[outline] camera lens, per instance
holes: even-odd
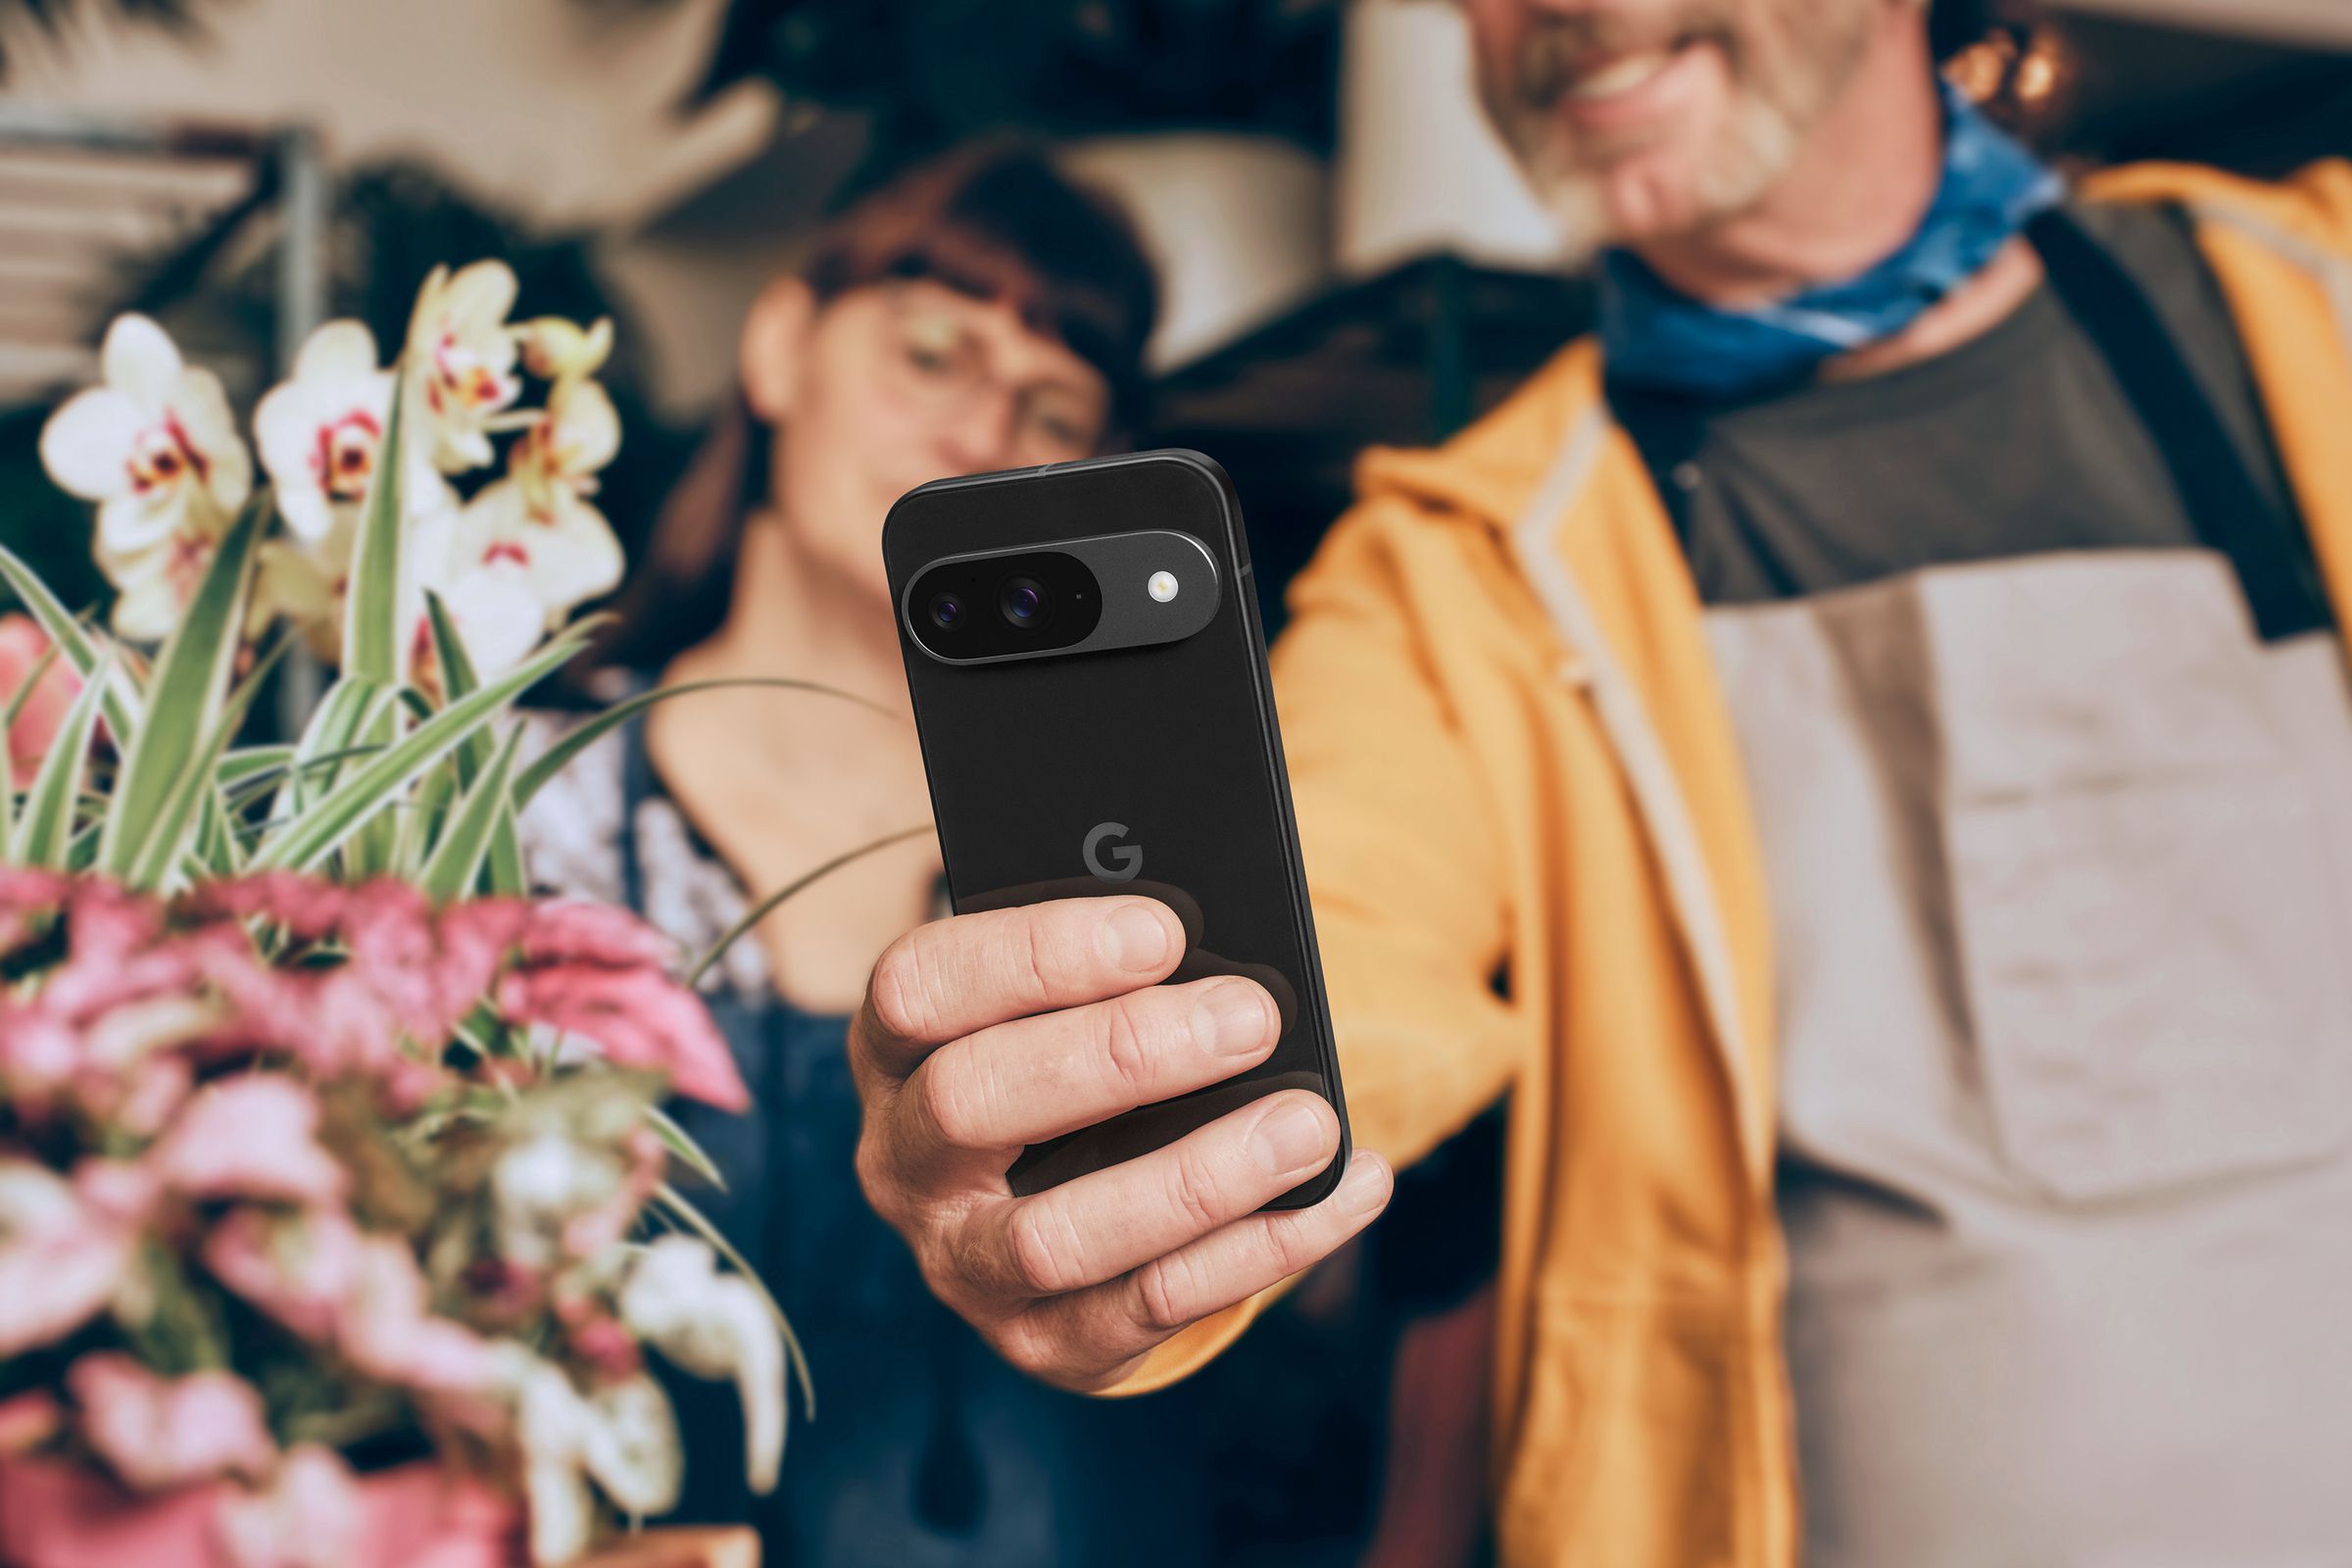
[[[1006,580],[1000,592],[1000,609],[1005,619],[1023,629],[1033,628],[1044,621],[1048,608],[1046,588],[1032,577],[1016,576]]]
[[[964,607],[959,597],[951,592],[941,592],[932,599],[929,612],[934,623],[943,629],[955,630],[964,622]]]

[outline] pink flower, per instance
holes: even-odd
[[[532,906],[517,937],[521,959],[500,984],[499,1006],[513,1022],[541,1024],[596,1042],[613,1063],[665,1071],[674,1092],[732,1111],[748,1108],[750,1097],[726,1044],[700,999],[666,975],[667,945],[657,932],[623,909],[578,902],[551,901]]]
[[[328,1204],[342,1199],[347,1173],[316,1141],[319,1107],[312,1094],[290,1077],[257,1071],[218,1082],[196,1095],[152,1153],[155,1171],[166,1183],[190,1197],[256,1199]]]
[[[65,1407],[46,1390],[35,1388],[0,1401],[0,1457],[27,1452],[44,1445],[64,1429]]]
[[[227,1372],[206,1371],[174,1379],[162,1379],[130,1356],[117,1352],[93,1352],[80,1357],[66,1371],[66,1386],[82,1412],[81,1432],[93,1450],[133,1490],[161,1491],[228,1473],[259,1476],[269,1472],[277,1450],[265,1426],[262,1402],[250,1385]]]
[[[570,1329],[566,1336],[571,1351],[584,1362],[598,1381],[613,1382],[635,1377],[643,1371],[642,1353],[634,1336],[616,1318],[601,1314],[589,1318]]]
[[[307,942],[319,940],[338,928],[351,896],[347,888],[293,871],[266,871],[202,886],[188,895],[183,906],[198,917],[263,917],[278,925],[296,939]]]
[[[0,955],[12,954],[31,937],[45,919],[61,908],[71,885],[70,879],[60,873],[13,867],[0,867]]]
[[[495,1356],[488,1343],[465,1325],[429,1311],[425,1281],[406,1238],[365,1233],[335,1209],[277,1217],[242,1208],[217,1224],[203,1247],[203,1263],[227,1289],[307,1340],[334,1347],[355,1369],[381,1383],[432,1394],[477,1394],[495,1380]]]
[[[120,1162],[86,1161],[71,1183],[39,1166],[17,1160],[0,1160],[0,1361],[64,1338],[107,1306],[127,1280],[152,1191]]]
[[[216,1509],[216,1529],[220,1544],[231,1568],[337,1568],[361,1558],[362,1499],[357,1481],[341,1457],[319,1445],[305,1444],[287,1451],[270,1485],[252,1494],[224,1496]]]
[[[206,887],[190,897],[184,907],[203,916],[269,919],[301,943],[338,939],[346,955],[339,963],[223,973],[219,980],[236,1006],[240,1031],[256,1049],[285,1049],[319,1073],[362,1071],[399,1081],[408,1091],[439,1082],[436,1052],[462,1018],[488,994],[521,918],[522,906],[511,901],[485,901],[436,913],[416,888],[388,878],[346,889],[289,873],[270,873]],[[403,1035],[421,1049],[403,1052]]]
[[[429,1393],[471,1394],[491,1386],[498,1374],[497,1358],[489,1344],[463,1324],[433,1315],[427,1308],[425,1282],[406,1242],[388,1237],[368,1237],[362,1243],[351,1289],[338,1323],[338,1340],[347,1358],[366,1375],[394,1385]]]
[[[513,1325],[540,1307],[545,1298],[545,1282],[538,1273],[503,1257],[482,1256],[466,1266],[462,1279],[471,1298],[469,1315],[477,1321],[487,1320],[495,1324]]]
[[[672,958],[671,949],[662,935],[630,912],[616,906],[572,900],[546,900],[531,905],[516,936],[524,966],[554,963],[585,964],[606,967],[662,967]]]
[[[19,789],[30,786],[81,685],[68,660],[53,660],[25,700],[6,737],[11,778]],[[0,707],[14,700],[50,647],[49,640],[34,621],[21,612],[0,615]]]
[[[654,968],[607,969],[590,965],[559,964],[516,971],[502,984],[500,1005],[516,1022],[544,1024],[597,1042],[607,1058],[622,1066],[662,1070],[675,1093],[735,1112],[749,1108],[750,1097],[725,1042],[700,1000]]]
[[[332,1342],[344,1302],[357,1284],[363,1238],[356,1226],[340,1211],[328,1209],[276,1217],[258,1209],[240,1207],[216,1224],[201,1247],[204,1265],[230,1291],[306,1340],[322,1344]]]

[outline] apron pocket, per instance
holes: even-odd
[[[2346,1142],[2346,1056],[2336,896],[2313,770],[2281,721],[2271,687],[2277,668],[2255,635],[2227,563],[2203,552],[2065,557],[1926,575],[1919,594],[1940,767],[1939,810],[1961,981],[1996,1146],[2013,1170],[2059,1200],[2097,1200],[2313,1158]]]
[[[2135,781],[1954,808],[1946,824],[1964,981],[1996,1140],[2008,1164],[2055,1198],[2089,1201],[2324,1155],[2345,1141],[2341,1057],[2348,1048],[2336,1004],[2332,912],[2313,809],[2294,772],[2234,770],[2203,777]]]

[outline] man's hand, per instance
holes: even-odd
[[[1230,1077],[1266,1059],[1280,1030],[1274,1001],[1255,982],[1231,976],[1159,987],[1182,956],[1183,928],[1166,906],[1142,898],[1082,898],[947,919],[908,932],[879,958],[848,1046],[864,1114],[857,1166],[868,1200],[906,1239],[934,1291],[1020,1369],[1068,1388],[1097,1389],[1115,1383],[1160,1341],[1321,1259],[1362,1229],[1388,1201],[1392,1172],[1378,1155],[1358,1151],[1335,1193],[1313,1208],[1259,1214],[1256,1209],[1326,1167],[1340,1145],[1337,1115],[1317,1094],[1290,1090],[1259,1099],[1153,1152],[1022,1199],[1012,1196],[1004,1173],[1023,1148]]]

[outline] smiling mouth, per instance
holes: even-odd
[[[1560,96],[1568,102],[1591,104],[1626,96],[1651,83],[1698,40],[1684,36],[1665,46],[1633,53],[1621,53],[1588,63],[1567,78],[1560,88]]]

